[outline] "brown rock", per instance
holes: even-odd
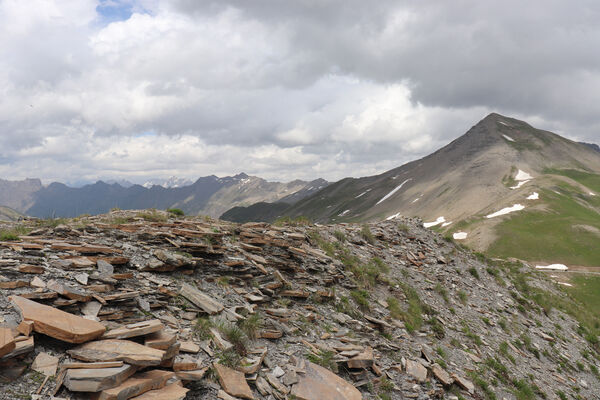
[[[34,321],[21,321],[21,323],[17,326],[17,330],[22,334],[25,336],[29,336],[33,330],[34,325]]]
[[[196,343],[189,341],[184,341],[186,342],[181,342],[180,352],[191,353],[197,353],[200,351],[200,347]]]
[[[406,373],[410,375],[415,378],[419,382],[425,382],[427,378],[427,369],[420,363],[416,361],[410,360],[406,360]]]
[[[266,378],[269,384],[275,389],[279,392],[285,395],[289,393],[289,388],[284,385],[271,373],[266,373]]]
[[[305,374],[298,374],[299,382],[293,386],[291,393],[297,398],[301,400],[320,400],[324,399],[333,400],[362,400],[362,395],[354,386],[332,372],[324,368],[310,362],[305,362]]]
[[[106,339],[87,343],[67,351],[72,357],[84,361],[92,362],[101,361],[122,361],[139,366],[154,366],[160,364],[166,351],[155,349],[128,340],[110,339]]]
[[[132,398],[132,400],[182,400],[186,397],[186,393],[190,390],[181,386],[180,383],[173,383],[161,389],[153,390],[147,392],[139,396]]]
[[[18,281],[1,281],[0,284],[0,289],[12,289],[29,286],[29,283],[26,281],[16,280]]]
[[[43,274],[45,270],[44,267],[40,266],[31,265],[25,264],[21,264],[23,265],[19,265],[18,270],[19,272],[28,273],[39,274]]]
[[[112,388],[119,385],[136,372],[136,367],[125,364],[120,367],[96,369],[67,369],[63,384],[71,391],[84,392],[97,392],[106,389]]]
[[[31,366],[31,370],[32,369],[43,374],[47,376],[55,376],[56,372],[58,366],[59,358],[50,355],[44,352],[40,352],[37,356]]]
[[[176,374],[177,378],[184,381],[197,381],[202,380],[208,369],[207,367],[204,368],[196,370],[184,371],[177,371]]]
[[[431,370],[436,379],[440,382],[445,386],[450,386],[454,381],[450,376],[441,366],[436,363],[431,366]]]
[[[369,347],[359,354],[347,361],[348,368],[358,369],[362,368],[363,369],[370,368],[373,364],[374,359],[373,354],[373,349]]]
[[[216,363],[213,364],[213,365],[218,376],[219,382],[224,391],[230,395],[236,397],[252,400],[254,399],[253,393],[247,383],[244,374],[240,372]]]
[[[163,329],[163,324],[157,319],[153,320],[145,321],[133,324],[130,324],[107,332],[102,335],[101,339],[124,339],[132,337],[141,336],[159,331]]]
[[[112,361],[108,362],[85,363],[77,362],[73,362],[65,363],[61,364],[61,369],[99,369],[106,368],[121,367],[124,363],[121,361]]]
[[[58,293],[63,296],[72,300],[76,300],[82,302],[86,302],[90,300],[91,296],[76,288],[68,286],[69,285],[62,284],[56,281],[52,280],[46,284],[47,288]]]
[[[198,307],[204,311],[209,314],[216,314],[220,312],[224,309],[224,306],[199,290],[192,286],[186,283],[184,283],[181,288],[179,293]]]
[[[51,307],[43,305],[19,296],[10,296],[9,299],[22,315],[23,320],[34,322],[34,330],[38,332],[60,340],[72,343],[83,343],[96,338],[105,332],[105,327],[100,323],[82,318]]]
[[[166,385],[167,381],[174,376],[174,372],[159,370],[152,370],[144,372],[138,373],[132,376],[127,380],[118,386],[108,389],[103,390],[97,397],[98,400],[121,400],[128,399],[135,396],[138,396],[151,390],[161,389]]]
[[[33,336],[32,336],[24,340],[19,341],[15,340],[15,348],[9,353],[0,358],[0,360],[3,360],[15,357],[22,354],[30,352],[34,349],[34,340]]]
[[[470,394],[474,393],[475,388],[473,383],[467,379],[460,376],[456,374],[452,374],[452,377],[457,385],[463,389],[468,391]]]
[[[163,329],[153,333],[149,335],[145,338],[144,344],[149,347],[162,350],[167,350],[170,346],[174,344],[176,340],[176,335],[169,333]]]
[[[14,338],[11,329],[7,328],[0,328],[0,357],[4,356],[4,355],[8,354],[14,350],[16,346]]]

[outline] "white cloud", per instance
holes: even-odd
[[[490,111],[506,111],[545,127],[591,141],[600,122],[595,111],[599,92],[598,56],[581,43],[597,39],[599,28],[569,7],[568,13],[555,2],[542,10],[525,7],[519,18],[484,6],[462,7],[459,14],[444,2],[405,6],[392,2],[283,2],[121,0],[102,3],[115,8],[130,6],[134,14],[126,20],[107,23],[97,12],[97,0],[58,0],[32,1],[0,0],[0,146],[0,175],[5,178],[37,176],[47,180],[181,176],[224,175],[243,171],[279,180],[324,177],[329,179],[378,173],[428,153],[457,137]],[[553,31],[532,22],[536,18],[555,23]],[[535,56],[520,48],[539,48]],[[571,98],[577,107],[562,107]],[[587,33],[571,28],[587,25]],[[524,30],[523,22],[531,23],[531,31]],[[568,35],[582,42],[574,46]]]

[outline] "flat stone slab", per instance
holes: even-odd
[[[103,390],[96,399],[99,400],[121,400],[128,399],[132,397],[138,396],[149,391],[163,388],[166,384],[168,380],[175,376],[174,372],[159,370],[153,370],[139,373],[132,376],[124,382],[117,386],[112,388]]]
[[[248,385],[243,373],[232,369],[217,363],[214,363],[213,365],[218,376],[219,382],[224,391],[230,395],[235,397],[252,400],[254,399],[252,391]]]
[[[184,283],[180,290],[180,294],[202,310],[209,314],[216,314],[220,312],[224,309],[223,305],[204,293],[197,289],[191,285]]]
[[[199,381],[203,379],[205,375],[208,370],[208,367],[203,368],[198,370],[180,371],[175,372],[176,375],[178,379],[185,381]]]
[[[427,378],[427,369],[420,363],[416,361],[410,360],[406,360],[406,372],[414,378],[419,382],[425,382]]]
[[[125,364],[120,367],[96,369],[71,369],[67,370],[63,383],[69,390],[79,392],[96,392],[114,387],[119,385],[136,372],[136,368],[131,365]]]
[[[15,341],[15,348],[9,353],[0,358],[0,362],[1,361],[12,358],[22,354],[28,353],[34,349],[34,337],[30,335],[27,339],[19,341]]]
[[[131,398],[134,400],[181,400],[185,399],[187,392],[190,390],[181,386],[176,383],[174,383],[161,389],[149,391],[139,396]]]
[[[58,366],[59,358],[44,352],[40,352],[37,356],[31,366],[31,370],[32,369],[43,374],[47,376],[55,376],[56,372]]]
[[[102,339],[123,339],[150,334],[159,331],[163,329],[163,325],[160,320],[155,319],[127,325],[107,332],[102,335]]]
[[[85,302],[90,301],[91,297],[90,295],[77,288],[52,280],[47,283],[46,286],[49,289],[56,292],[62,296],[72,300],[76,300],[81,302]]]
[[[354,386],[332,372],[320,366],[306,361],[305,374],[298,374],[298,383],[293,386],[291,394],[300,400],[320,400],[324,399],[333,400],[362,400],[362,395]]]
[[[145,337],[144,344],[149,347],[162,350],[166,350],[170,348],[175,342],[177,338],[175,334],[169,333],[164,330],[160,330],[149,335]]]
[[[362,352],[347,361],[348,367],[354,369],[364,369],[369,368],[373,365],[374,359],[373,350],[370,346]]]
[[[8,354],[14,350],[16,346],[14,338],[11,329],[7,328],[0,328],[0,357],[4,356],[4,355]]]
[[[148,347],[131,341],[116,339],[107,339],[105,340],[100,340],[87,343],[67,351],[73,358],[88,362],[113,361],[123,361],[130,364],[138,366],[155,366],[160,364],[165,354],[165,351]]]
[[[104,333],[106,329],[101,323],[85,319],[81,317],[24,298],[19,296],[10,296],[9,299],[22,316],[23,320],[34,321],[34,331],[70,343],[83,343],[95,339]]]

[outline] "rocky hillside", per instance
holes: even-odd
[[[22,217],[23,217],[23,215],[12,209],[8,207],[0,206],[0,221],[15,221]]]
[[[138,185],[99,182],[75,188],[57,182],[42,187],[40,180],[14,181],[0,181],[0,205],[6,205],[28,215],[42,218],[73,217],[84,214],[99,214],[107,212],[113,208],[130,209],[141,209],[156,208],[160,209],[179,208],[187,214],[217,217],[232,207],[249,205],[259,202],[274,202],[284,198],[290,204],[312,194],[328,183],[322,180],[308,182],[297,180],[288,183],[272,182],[242,173],[234,176],[221,178],[214,176],[203,177],[186,186],[181,186],[184,181],[174,179],[169,187],[150,185],[146,187]]]
[[[598,318],[568,298],[557,284],[520,263],[493,263],[477,257],[423,227],[421,219],[397,218],[367,225],[275,226],[260,223],[241,225],[203,218],[176,219],[163,212],[116,211],[106,215],[70,220],[25,221],[22,225],[6,224],[1,227],[5,241],[0,242],[0,354],[1,399],[29,398],[114,399],[333,399],[567,399],[597,399],[600,392]]]

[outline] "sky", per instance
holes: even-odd
[[[149,178],[223,176],[244,172],[277,181],[323,178],[331,180],[377,174],[429,154],[459,136],[492,111],[515,117],[576,140],[600,143],[600,2],[592,0],[574,2],[549,0],[514,1],[462,0],[453,1],[275,0],[0,0],[0,179],[40,178],[46,183],[53,181],[76,183],[122,178],[140,184]]]

